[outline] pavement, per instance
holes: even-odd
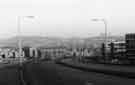
[[[115,76],[101,73],[93,72],[84,71],[77,69],[65,66],[58,64],[56,64],[52,62],[41,62],[39,63],[34,63],[24,64],[23,72],[24,74],[24,80],[27,84],[28,85],[134,85],[135,83],[135,79],[122,77]]]
[[[135,78],[135,66],[130,66],[118,65],[114,65],[100,64],[93,63],[85,64],[75,61],[74,61],[70,59],[67,59],[63,60],[59,62],[58,63],[62,65],[68,66],[74,68],[82,70],[89,71],[97,72],[106,74],[118,76],[131,78]]]

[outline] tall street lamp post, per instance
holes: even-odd
[[[107,42],[107,20],[103,18],[103,19],[94,18],[94,19],[91,20],[96,22],[101,21],[104,23],[105,33],[105,37],[104,41],[105,45],[105,60],[107,56],[106,50]]]
[[[20,21],[24,18],[34,18],[34,16],[17,16],[17,24],[18,36],[18,42],[19,54],[20,62],[22,62],[21,57],[22,59],[22,41],[21,36],[22,38],[21,29],[21,24],[23,23]]]

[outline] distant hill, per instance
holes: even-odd
[[[54,38],[48,37],[50,38],[46,37],[34,36],[23,36],[22,38],[21,36],[22,46],[28,46],[35,47],[47,45],[54,45],[52,44],[58,45],[61,41],[62,40],[58,38]],[[4,47],[2,46],[16,47],[18,46],[18,39],[20,38],[16,37],[13,37],[8,39],[2,40],[0,42],[0,46],[1,46]]]
[[[78,37],[72,38],[65,38],[53,37],[49,37],[33,36],[22,36],[21,38],[22,42],[22,46],[26,46],[37,47],[43,47],[44,45],[44,47],[48,46],[46,47],[51,46],[59,46],[74,47],[89,47],[94,44],[100,45],[103,41],[104,43],[104,37],[100,36],[85,38],[76,38]],[[18,47],[18,37],[11,37],[13,38],[5,39],[0,40],[0,47],[8,46],[11,47]],[[107,40],[124,40],[124,37],[120,36],[112,36],[107,38],[109,39]]]

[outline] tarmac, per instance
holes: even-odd
[[[80,62],[74,61],[70,59],[71,60],[68,59],[64,59],[66,60],[63,60],[59,62],[56,63],[59,64],[67,66],[78,69],[88,71],[97,72],[106,74],[113,75],[121,77],[135,78],[135,66],[131,65],[133,66],[116,65],[112,65],[104,64],[98,64],[94,63],[84,64]]]

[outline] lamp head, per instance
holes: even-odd
[[[99,19],[95,18],[90,20],[94,21],[99,21]]]
[[[35,18],[35,16],[26,16],[24,17],[31,18]]]

